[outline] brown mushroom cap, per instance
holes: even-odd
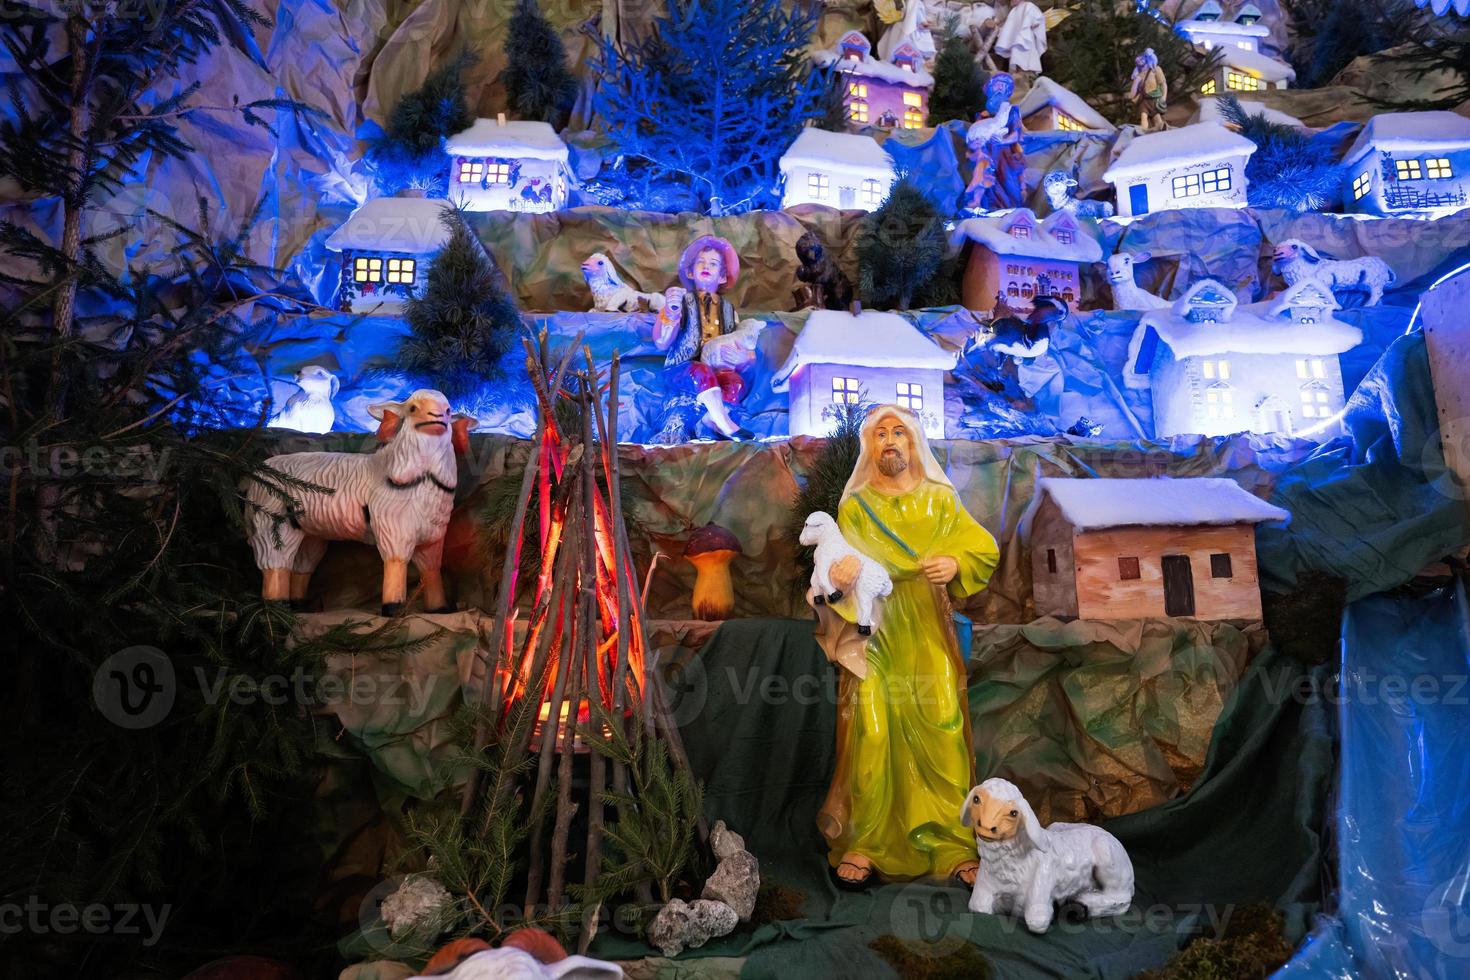
[[[683,556],[689,558],[721,552],[741,553],[741,543],[729,529],[710,523],[691,532]]]

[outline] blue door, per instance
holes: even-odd
[[[1148,191],[1146,184],[1140,184],[1129,187],[1130,203],[1130,214],[1135,215],[1141,215],[1149,212]]]

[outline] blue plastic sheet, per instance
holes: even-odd
[[[1340,695],[1341,746],[1337,826],[1340,886],[1338,914],[1322,923],[1278,978],[1459,978],[1470,976],[1470,773],[1470,614],[1463,585],[1419,597],[1372,596],[1352,603],[1345,617]]]

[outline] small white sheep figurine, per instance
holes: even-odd
[[[817,511],[807,517],[799,537],[800,544],[815,547],[813,575],[811,581],[814,592],[813,602],[818,605],[841,600],[845,592],[834,587],[831,580],[832,567],[844,558],[856,556],[861,566],[853,588],[857,617],[857,632],[864,636],[872,635],[876,600],[892,594],[892,582],[887,572],[880,564],[855,550],[843,537],[833,517],[825,512]]]
[[[375,453],[309,452],[273,456],[265,462],[271,469],[331,492],[285,486],[290,504],[258,479],[246,482],[250,545],[263,576],[263,599],[299,602],[305,598],[310,576],[325,554],[329,540],[354,540],[376,545],[384,562],[382,608],[384,616],[400,615],[407,597],[407,562],[412,559],[419,572],[428,611],[448,611],[440,571],[443,541],[451,513],[457,481],[456,455],[466,452],[472,418],[452,415],[446,397],[438,391],[420,388],[405,401],[375,404],[368,410],[380,423],[377,435],[380,445]]]
[[[1070,212],[1079,217],[1101,219],[1113,217],[1114,209],[1109,202],[1078,198],[1075,193],[1079,185],[1075,178],[1063,171],[1054,170],[1047,173],[1043,180],[1043,190],[1053,212]]]
[[[1172,302],[1147,291],[1137,285],[1135,279],[1135,265],[1150,260],[1152,254],[1146,251],[1137,253],[1118,252],[1108,258],[1108,279],[1112,290],[1114,310],[1143,311],[1172,307]]]
[[[970,791],[960,811],[961,824],[974,830],[980,864],[968,908],[979,914],[1000,914],[1019,910],[1029,931],[1045,932],[1053,922],[1055,902],[1075,899],[1093,916],[1119,915],[1129,908],[1134,893],[1133,865],[1121,843],[1105,830],[1088,824],[1054,823],[1043,829],[1017,786],[1002,778],[990,778]]]
[[[1367,292],[1363,306],[1377,305],[1381,300],[1384,289],[1396,282],[1396,276],[1386,262],[1379,258],[1371,256],[1340,260],[1322,257],[1310,244],[1298,239],[1288,239],[1276,244],[1273,251],[1274,267],[1290,287],[1303,280],[1315,279],[1335,294],[1345,291]]]
[[[638,291],[623,281],[612,261],[606,254],[598,252],[591,255],[581,265],[581,271],[593,297],[593,310],[601,312],[639,312],[644,302],[651,311],[658,311],[664,303],[664,294]]]

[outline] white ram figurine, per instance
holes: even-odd
[[[598,252],[591,255],[581,265],[581,271],[593,297],[593,310],[601,312],[638,312],[645,302],[649,310],[658,311],[664,302],[663,294],[638,291],[623,281],[612,261],[606,254]]]
[[[971,789],[960,811],[961,823],[974,831],[980,863],[968,908],[978,914],[995,914],[1020,911],[1029,930],[1042,933],[1052,925],[1055,903],[1072,899],[1084,906],[1091,916],[1119,915],[1130,907],[1134,890],[1134,870],[1124,847],[1114,836],[1090,824],[1054,823],[1043,829],[1018,787],[1003,778],[992,778]]]
[[[1132,253],[1120,252],[1108,257],[1108,279],[1113,295],[1113,310],[1142,311],[1169,308],[1173,302],[1146,291],[1137,285],[1135,279],[1135,265],[1149,260],[1152,256],[1149,252]]]
[[[876,600],[892,593],[892,582],[887,572],[880,564],[857,551],[843,537],[833,517],[825,512],[817,511],[809,515],[799,536],[800,544],[815,547],[814,567],[811,583],[814,591],[813,602],[818,605],[840,601],[845,593],[833,586],[831,575],[833,566],[846,557],[858,558],[860,570],[853,588],[857,617],[857,630],[860,635],[871,635],[874,622]]]
[[[451,513],[457,481],[456,455],[466,451],[472,418],[451,415],[448,399],[438,391],[420,388],[405,401],[374,404],[368,410],[380,423],[377,436],[380,445],[375,453],[308,452],[274,456],[265,461],[270,469],[331,492],[283,486],[290,503],[257,478],[246,485],[250,545],[263,576],[263,598],[298,603],[305,598],[310,576],[323,557],[329,540],[354,540],[376,545],[384,562],[382,601],[384,616],[401,614],[407,595],[407,561],[417,566],[428,611],[447,611],[440,569],[444,537]]]
[[[1368,307],[1380,303],[1384,289],[1396,282],[1396,275],[1381,258],[1370,256],[1342,260],[1325,258],[1303,240],[1289,239],[1276,244],[1273,251],[1273,266],[1289,286],[1304,280],[1316,280],[1335,294],[1345,291],[1366,291],[1368,295],[1363,305]]]

